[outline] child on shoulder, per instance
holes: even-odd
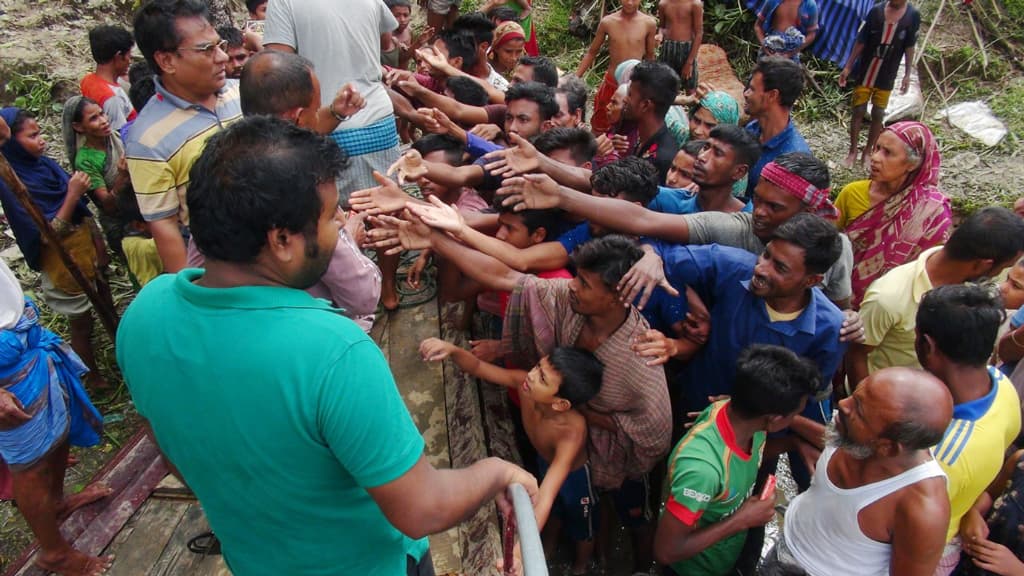
[[[585,573],[593,553],[593,543],[596,497],[591,485],[586,444],[588,435],[585,418],[576,408],[582,406],[599,393],[603,374],[603,365],[591,352],[577,348],[557,347],[531,370],[508,369],[480,360],[469,351],[437,338],[428,338],[421,343],[420,352],[425,361],[440,361],[449,357],[463,371],[475,377],[519,391],[523,427],[538,454],[538,464],[542,481],[534,508],[539,528],[543,528],[553,511],[568,524],[569,535],[577,545],[572,574]],[[545,543],[551,544],[555,541],[548,538]]]

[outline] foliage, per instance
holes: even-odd
[[[41,74],[31,74],[11,71],[6,87],[6,91],[18,95],[14,101],[14,105],[30,112],[39,118],[45,116],[52,112],[60,112],[61,104],[52,101],[53,81]]]

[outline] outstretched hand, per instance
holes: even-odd
[[[367,232],[367,238],[366,247],[386,250],[384,254],[391,255],[398,254],[405,250],[421,250],[431,247],[430,234],[430,228],[406,209],[403,214],[403,219],[385,215],[370,217],[370,221],[375,227]]]
[[[549,209],[558,207],[560,198],[560,186],[547,175],[534,173],[512,178],[505,179],[500,188],[496,191],[496,195],[505,198],[501,201],[503,206],[511,206],[516,212],[528,209]]]
[[[365,107],[366,102],[363,97],[351,83],[346,83],[336,94],[330,108],[333,113],[339,116],[346,117],[350,117]]]
[[[380,186],[356,191],[350,195],[349,202],[353,210],[357,212],[365,212],[369,215],[377,215],[396,212],[404,208],[409,197],[395,182],[374,170],[373,177]]]
[[[621,301],[627,307],[639,297],[637,308],[642,310],[647,304],[655,289],[660,286],[672,296],[676,297],[680,294],[668,281],[665,275],[662,259],[652,250],[645,250],[644,256],[632,266],[620,281],[617,287]]]
[[[435,362],[443,360],[449,357],[455,345],[451,343],[432,336],[422,341],[419,347],[419,351],[422,359],[428,362]]]
[[[408,209],[430,227],[446,231],[456,236],[460,235],[465,229],[466,223],[464,218],[454,206],[446,204],[435,196],[430,196],[427,200],[430,204],[410,204]]]
[[[540,154],[531,142],[514,133],[509,134],[510,147],[488,153],[484,158],[489,161],[484,167],[486,171],[493,175],[505,177],[520,174],[524,174],[537,171],[540,166]]]
[[[429,172],[420,153],[414,149],[409,149],[400,156],[387,170],[387,176],[397,173],[398,184],[404,184],[408,182],[414,182],[425,176]]]
[[[673,341],[660,331],[653,329],[648,329],[643,333],[636,337],[630,348],[639,356],[648,359],[646,363],[649,366],[657,366],[665,364],[670,359],[676,355],[677,351]]]

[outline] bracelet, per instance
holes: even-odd
[[[344,122],[348,120],[349,116],[339,114],[333,109],[333,105],[329,109],[333,117],[339,121],[339,123]]]

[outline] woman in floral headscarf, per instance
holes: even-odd
[[[853,302],[857,307],[871,282],[891,269],[914,259],[925,249],[944,243],[950,232],[952,217],[949,199],[939,190],[940,158],[937,144],[930,130],[919,122],[906,121],[893,124],[880,135],[871,156],[870,179],[853,182],[841,191],[835,203],[841,214],[836,226],[845,231],[853,245],[854,267],[852,274]]]
[[[491,10],[497,7],[506,7],[514,11],[518,17],[518,23],[524,32],[524,49],[527,54],[534,57],[539,56],[539,46],[534,25],[532,21],[532,0],[489,0],[479,9],[486,14],[490,14]]]
[[[520,58],[524,54],[525,35],[523,29],[519,24],[510,21],[499,24],[495,29],[490,51],[490,64],[498,73],[507,78],[511,76]]]

